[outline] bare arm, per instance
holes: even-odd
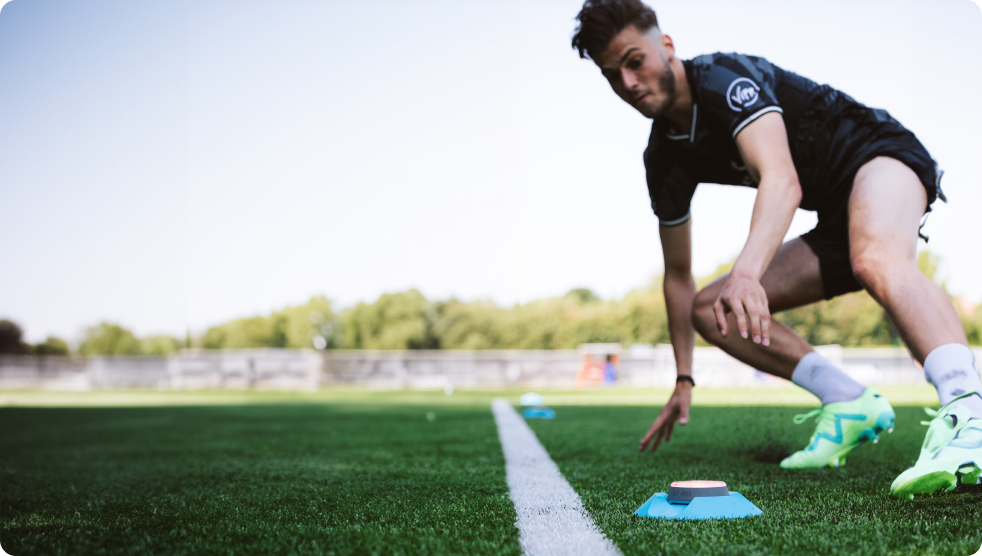
[[[760,285],[760,279],[780,246],[802,197],[802,192],[790,153],[783,118],[778,112],[772,112],[764,115],[746,127],[736,138],[736,144],[751,176],[759,183],[748,239],[730,274],[714,306],[718,326],[723,337],[727,335],[726,312],[735,314],[740,335],[744,338],[751,337],[755,343],[769,345],[770,315],[766,295]]]
[[[692,310],[697,288],[691,272],[691,219],[682,224],[670,227],[663,226],[659,228],[665,263],[664,288],[670,336],[676,361],[677,374],[691,376],[695,332],[692,322]],[[639,450],[644,451],[650,442],[652,452],[664,441],[670,441],[676,421],[683,426],[688,423],[692,384],[685,382],[678,382],[670,398],[639,445]]]
[[[663,289],[666,303],[670,337],[675,357],[678,375],[691,375],[695,331],[692,321],[692,311],[696,290],[696,286],[691,270],[691,219],[682,224],[671,227],[659,226],[660,237],[664,256],[665,268]]]

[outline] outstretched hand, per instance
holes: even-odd
[[[725,338],[729,332],[726,314],[732,311],[736,318],[738,330],[742,338],[747,339],[751,337],[754,343],[769,346],[770,318],[769,308],[766,293],[758,280],[748,275],[742,274],[730,274],[713,306],[720,334]]]
[[[675,424],[686,425],[689,419],[689,409],[691,401],[691,384],[686,382],[679,382],[672,395],[661,411],[651,427],[641,441],[638,450],[644,452],[650,442],[652,451],[656,450],[663,440],[667,443],[671,439]]]

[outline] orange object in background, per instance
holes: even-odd
[[[611,386],[616,382],[619,373],[621,345],[616,343],[598,343],[594,344],[581,344],[578,348],[582,358],[582,364],[575,381],[575,388],[581,389],[589,385],[598,385],[605,384]]]

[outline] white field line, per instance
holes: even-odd
[[[527,556],[551,555],[620,555],[620,551],[607,539],[584,509],[580,498],[563,476],[525,421],[506,400],[496,399],[491,404],[506,463],[506,475],[509,492],[517,514],[516,525],[520,532],[520,545]]]

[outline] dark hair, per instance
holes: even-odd
[[[625,28],[632,25],[642,32],[658,27],[657,17],[654,11],[639,0],[586,0],[577,17],[579,24],[572,38],[572,48],[578,50],[580,57],[593,59],[610,44],[613,39]]]

